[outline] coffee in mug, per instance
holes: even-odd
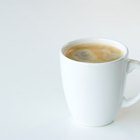
[[[84,62],[95,63],[100,63],[107,62],[115,60],[119,58],[123,55],[123,52],[119,49],[115,47],[103,44],[84,43],[82,44],[78,44],[74,46],[73,46],[67,50],[65,52],[65,56],[73,60]]]

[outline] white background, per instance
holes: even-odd
[[[72,123],[69,118],[69,114],[63,93],[61,82],[59,64],[59,57],[58,52],[62,45],[69,41],[80,38],[90,37],[97,38],[107,38],[120,41],[127,45],[130,51],[129,56],[134,59],[140,60],[140,1],[138,0],[86,0],[0,0],[0,139],[3,140],[82,140],[102,140],[106,139],[111,140],[140,140],[140,103],[137,104],[127,109],[122,109],[118,115],[116,121],[107,127],[97,128],[77,126]],[[127,80],[126,91],[127,96],[131,96],[134,95],[140,91],[140,72],[137,70],[129,75]]]

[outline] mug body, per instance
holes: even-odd
[[[83,39],[79,40],[73,41],[65,45],[62,49],[60,53],[61,73],[62,77],[62,81],[65,95],[68,106],[73,118],[75,121],[84,125],[91,126],[103,126],[108,124],[112,122],[115,118],[121,106],[123,98],[123,94],[125,83],[126,76],[127,60],[127,56],[128,52],[126,47],[120,43],[118,42],[106,39]],[[75,45],[82,43],[99,43],[107,45],[116,47],[122,50],[123,52],[123,56],[118,59],[113,61],[101,63],[93,63],[81,62],[69,59],[64,54],[65,51],[71,47]]]

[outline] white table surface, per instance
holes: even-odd
[[[140,1],[136,0],[132,1],[128,0],[119,0],[115,1],[111,0],[1,0],[0,3],[0,140],[81,140],[113,140],[140,140],[140,103],[126,109],[122,109],[118,115],[115,122],[108,126],[99,128],[89,127],[84,127],[76,125],[71,122],[63,93],[60,75],[58,50],[67,42],[75,39],[88,37],[99,38],[107,38],[120,41],[127,45],[130,51],[130,57],[134,59],[140,60]],[[126,95],[130,96],[134,95],[140,91],[140,72],[137,70],[128,76],[126,87]]]

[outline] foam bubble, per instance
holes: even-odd
[[[74,52],[73,53],[73,58],[80,61],[87,61],[92,60],[96,60],[96,56],[93,54],[94,53],[87,49],[81,49],[83,50],[78,50]]]

